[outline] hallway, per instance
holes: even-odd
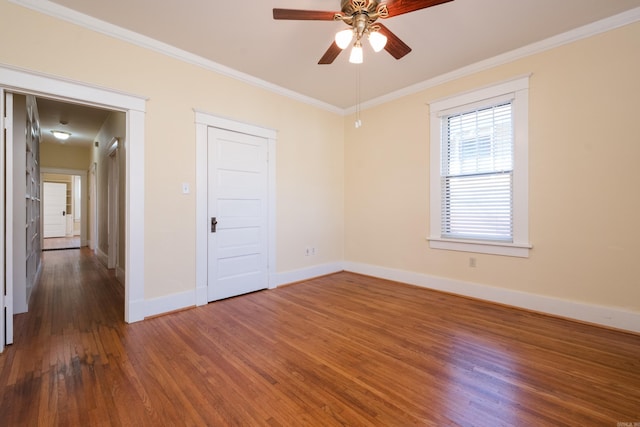
[[[115,354],[104,353],[104,348],[112,343],[115,336],[121,335],[123,326],[124,288],[115,278],[113,274],[104,268],[88,248],[77,250],[62,250],[43,252],[42,274],[40,281],[34,289],[29,306],[29,312],[15,316],[15,328],[14,344],[6,348],[4,354],[0,355],[0,412],[9,425],[90,425],[73,418],[80,412],[89,413],[86,407],[88,395],[72,393],[105,380],[104,375],[111,376],[107,367]]]
[[[44,238],[42,248],[43,251],[57,250],[74,249],[79,249],[81,246],[80,240],[80,236],[72,236],[74,237],[50,238]]]

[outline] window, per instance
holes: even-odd
[[[528,241],[528,76],[431,103],[431,203],[430,246],[434,248],[526,257],[531,246]]]

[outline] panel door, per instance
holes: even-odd
[[[267,218],[268,213],[267,198],[268,187],[267,148],[267,140],[256,136],[210,127],[208,131],[208,211],[209,215],[208,256],[208,300],[212,301],[243,294],[268,287]]]
[[[59,183],[45,182],[43,190],[44,201],[43,214],[43,238],[56,237],[65,237],[66,233],[66,205],[67,185],[63,183]]]

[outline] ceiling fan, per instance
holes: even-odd
[[[341,0],[341,12],[305,10],[273,8],[273,17],[277,20],[309,20],[342,21],[351,28],[336,33],[335,40],[319,61],[318,64],[332,64],[341,51],[350,45],[351,41],[355,38],[349,61],[353,63],[362,63],[363,56],[361,40],[366,34],[375,52],[384,49],[397,59],[403,58],[412,49],[401,40],[385,26],[376,22],[379,18],[384,19],[445,3],[454,0],[382,0]]]

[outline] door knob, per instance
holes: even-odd
[[[216,232],[217,222],[218,224],[216,217],[212,217],[211,220],[211,232],[214,233]]]

